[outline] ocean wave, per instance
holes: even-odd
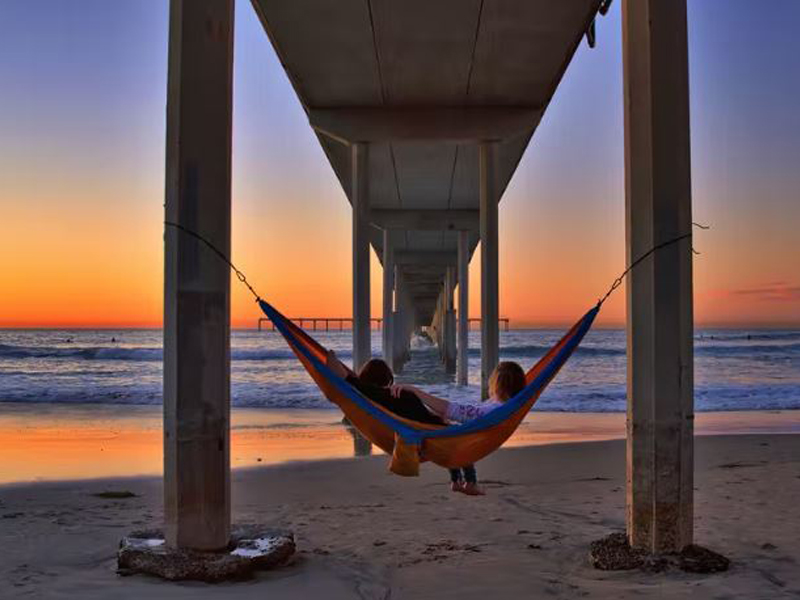
[[[34,358],[73,359],[94,360],[161,361],[163,353],[161,348],[84,347],[65,348],[61,347],[31,347],[11,345],[0,345],[0,358],[13,358],[17,359]]]
[[[113,360],[139,362],[161,361],[163,357],[163,352],[161,348],[146,347],[135,348],[115,347],[77,347],[73,348],[55,347],[30,347],[0,344],[0,359],[24,359],[28,358],[51,359],[96,360]],[[232,360],[249,361],[285,360],[295,357],[294,353],[288,349],[232,349],[231,354]],[[336,354],[342,358],[351,358],[351,352],[341,351]]]
[[[694,350],[696,355],[725,356],[733,356],[738,355],[755,357],[766,354],[771,355],[781,354],[787,357],[800,355],[800,343],[787,344],[782,343],[780,344],[745,344],[723,345],[696,345]]]
[[[508,346],[504,345],[500,347],[500,353],[502,357],[537,357],[546,354],[551,348],[551,346],[543,345],[514,345]],[[579,346],[575,352],[576,356],[624,356],[626,352],[625,348],[594,347],[590,346]],[[470,356],[481,356],[481,348],[470,348],[469,353]]]
[[[0,359],[59,359],[112,361],[151,362],[161,361],[164,355],[160,346],[32,346],[0,344]],[[751,356],[755,358],[765,355],[772,357],[780,355],[790,358],[800,356],[800,341],[793,343],[793,337],[800,337],[799,333],[777,332],[773,334],[753,334],[749,339],[740,334],[736,336],[695,339],[695,356]],[[230,357],[235,361],[265,361],[294,359],[294,353],[287,347],[275,348],[256,347],[238,348],[233,346]],[[541,343],[535,344],[501,345],[500,352],[504,358],[541,357],[552,347]],[[598,346],[587,345],[579,346],[575,353],[577,357],[624,357],[626,353],[625,344],[606,344]],[[343,349],[336,353],[343,359],[351,359],[352,351]],[[469,349],[469,357],[479,357],[482,349],[474,346]]]
[[[800,343],[752,344],[706,344],[701,342],[695,344],[694,349],[695,355],[706,356],[744,356],[749,355],[757,358],[760,355],[784,355],[788,358],[792,356],[800,356]],[[517,346],[500,346],[500,356],[509,357],[536,357],[544,355],[552,347],[544,345],[521,345]],[[624,357],[627,351],[625,347],[603,347],[579,346],[575,352],[576,357]],[[480,356],[481,352],[480,348],[470,348],[469,356]]]
[[[695,334],[695,340],[710,341],[775,341],[800,340],[800,331],[762,331],[758,332],[724,331],[700,331]]]
[[[800,409],[800,386],[790,384],[734,385],[698,385],[695,391],[695,412],[717,411],[778,410]],[[114,388],[110,386],[97,386],[89,388],[54,389],[41,386],[19,386],[4,390],[0,396],[0,402],[79,404],[162,405],[161,385],[152,385],[145,388]],[[551,412],[625,412],[627,400],[625,385],[611,385],[586,387],[570,384],[559,386],[556,381],[545,392],[535,406],[535,410]],[[231,396],[232,407],[273,409],[336,409],[313,384],[248,385],[234,383]],[[473,401],[480,395],[476,386],[461,388],[451,385],[430,385],[424,387],[430,392],[458,401]]]

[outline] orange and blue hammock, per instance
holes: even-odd
[[[367,439],[392,456],[390,470],[399,475],[418,476],[420,462],[429,461],[446,468],[459,468],[478,461],[498,449],[514,432],[546,387],[573,353],[591,327],[600,307],[600,303],[581,318],[526,374],[526,387],[515,396],[496,409],[485,415],[466,423],[446,426],[421,423],[398,416],[370,400],[345,380],[333,373],[327,366],[327,349],[265,301],[258,299],[259,305],[288,343],[290,347],[326,397],[340,408],[350,422]]]

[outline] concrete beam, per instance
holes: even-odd
[[[444,272],[417,272],[414,270],[407,270],[405,275],[407,283],[411,286],[436,286],[437,288],[443,284],[444,280]],[[440,269],[445,269],[448,267],[440,267]]]
[[[371,222],[381,228],[399,229],[417,231],[463,230],[477,232],[479,231],[479,210],[430,210],[372,209],[371,214]]]
[[[499,141],[531,133],[538,124],[544,109],[533,107],[497,107],[483,106],[477,107],[389,108],[363,107],[359,108],[311,108],[308,114],[311,127],[317,132],[345,144],[360,142],[431,141],[457,143],[471,143],[487,140]]]
[[[457,359],[457,385],[466,386],[468,382],[468,347],[469,325],[468,321],[469,309],[469,236],[468,231],[458,231],[458,294]]]
[[[452,251],[425,251],[399,250],[395,252],[395,264],[405,266],[411,266],[418,265],[422,267],[427,266],[453,266],[457,264],[457,253]]]
[[[396,312],[394,316],[394,329],[393,334],[394,340],[392,369],[396,372],[400,372],[409,357],[410,338],[414,325],[414,308],[410,298],[404,276],[400,269],[396,267],[395,272],[396,300]]]
[[[382,352],[384,360],[390,365],[392,364],[393,336],[394,294],[394,274],[395,270],[394,257],[394,242],[391,230],[385,228],[383,238],[383,295],[382,299],[383,313],[382,344]]]
[[[370,299],[370,242],[371,228],[369,224],[369,144],[358,144],[351,146],[352,178],[351,197],[352,207],[353,297],[353,367],[356,371],[371,358]]]
[[[687,239],[659,250],[627,276],[628,396],[627,447],[627,528],[631,545],[656,553],[678,551],[693,541],[693,331],[691,241]],[[625,127],[627,259],[629,264],[652,247],[691,231],[690,139],[686,0],[626,0],[622,1]]]
[[[199,241],[175,228],[167,227],[165,235],[163,411],[164,415],[164,505],[166,542],[170,547],[207,551],[225,549],[230,538],[230,269]],[[170,5],[166,140],[166,218],[202,235],[226,255],[231,255],[231,145],[234,0],[173,0]]]
[[[496,170],[497,152],[496,144],[490,142],[481,144],[479,148],[480,223],[481,243],[481,320],[482,366],[481,379],[482,397],[487,398],[489,377],[499,361],[499,305],[498,200],[497,174]]]
[[[438,298],[441,292],[441,285],[426,285],[422,286],[416,285],[409,285],[408,290],[415,302],[420,302],[434,300]]]
[[[405,276],[409,282],[432,283],[442,284],[444,277],[447,266],[437,265],[426,265],[414,264],[412,265],[405,265]],[[402,253],[406,251],[398,251]]]
[[[454,305],[454,291],[456,284],[456,267],[448,267],[445,281],[444,296],[444,302],[443,343],[445,372],[450,373],[455,373],[456,369],[456,323]]]

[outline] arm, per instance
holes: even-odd
[[[395,386],[394,390],[398,390],[396,395],[399,396],[400,391],[408,391],[414,394],[435,414],[444,419],[450,404],[448,400],[430,394],[414,386],[408,385],[403,385],[401,386]]]
[[[333,350],[329,350],[327,356],[326,365],[334,374],[343,379],[346,379],[349,375],[353,374],[351,370],[346,367],[338,358]]]

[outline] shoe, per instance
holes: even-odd
[[[469,482],[463,485],[460,491],[467,495],[476,496],[480,496],[485,495],[485,491],[476,483]]]

